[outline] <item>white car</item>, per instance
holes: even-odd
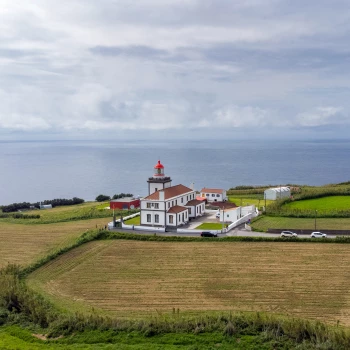
[[[216,218],[220,218],[220,212],[217,212],[216,214]]]
[[[299,236],[295,233],[291,231],[282,231],[281,233],[281,237],[296,237]]]
[[[312,232],[311,234],[311,238],[325,238],[328,236],[324,233],[320,232]]]

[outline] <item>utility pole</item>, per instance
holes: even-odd
[[[222,233],[224,233],[224,205],[222,211],[223,212],[222,215]]]
[[[317,228],[317,210],[315,210],[315,232]]]
[[[265,208],[264,206],[265,215],[266,213],[266,193],[264,192]]]

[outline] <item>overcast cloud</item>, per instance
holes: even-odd
[[[347,137],[350,130],[350,3],[346,0],[299,0],[139,0],[84,0],[58,1],[46,0],[26,1],[0,0],[0,137],[4,139],[53,138],[134,137],[216,137],[269,136],[275,134],[284,137]]]

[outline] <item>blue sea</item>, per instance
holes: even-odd
[[[132,193],[136,196],[143,196],[147,194],[147,178],[153,175],[153,168],[159,158],[165,167],[165,175],[172,177],[173,185],[180,183],[189,186],[194,183],[195,189],[199,190],[203,187],[215,187],[227,189],[239,185],[266,185],[301,184],[318,185],[350,181],[350,141],[219,141],[206,141],[161,141],[157,142],[145,141],[60,141],[0,142],[0,205],[26,201],[33,202],[47,199],[80,197],[91,201],[99,194]]]

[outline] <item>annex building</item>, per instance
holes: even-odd
[[[148,186],[148,196],[142,199],[141,200],[140,224],[146,226],[171,227],[175,228],[188,223],[191,218],[195,218],[204,214],[205,208],[205,202],[196,199],[196,192],[192,189],[181,184],[172,186],[172,179],[164,174],[164,167],[159,161],[154,167],[154,175],[147,180]]]

